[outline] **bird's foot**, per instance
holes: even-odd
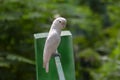
[[[60,57],[62,56],[58,53],[54,53],[53,55],[52,53],[52,57]]]

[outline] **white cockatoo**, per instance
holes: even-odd
[[[45,68],[47,73],[49,72],[49,62],[52,55],[56,53],[57,49],[57,48],[59,45],[61,38],[60,39],[61,31],[66,25],[66,21],[67,22],[65,18],[61,17],[59,17],[55,19],[52,24],[50,30],[48,34],[48,36],[45,43],[43,55],[43,68]]]

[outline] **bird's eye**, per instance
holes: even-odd
[[[61,21],[58,22],[61,23]]]

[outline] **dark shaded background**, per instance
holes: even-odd
[[[0,80],[36,80],[35,65],[34,40],[33,34],[36,33],[42,32],[46,32],[48,31],[53,20],[55,16],[59,15],[65,17],[68,21],[66,29],[71,31],[73,35],[73,41],[74,47],[73,45],[75,56],[76,76],[76,80],[119,80],[120,78],[120,0],[0,0]]]

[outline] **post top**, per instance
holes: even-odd
[[[48,33],[48,32],[44,32],[46,33],[38,33],[34,34],[34,38],[36,39],[40,38],[44,38],[47,37]],[[71,32],[66,30],[67,31],[62,31],[61,34],[61,36],[69,36],[67,35],[71,36],[72,35]]]

